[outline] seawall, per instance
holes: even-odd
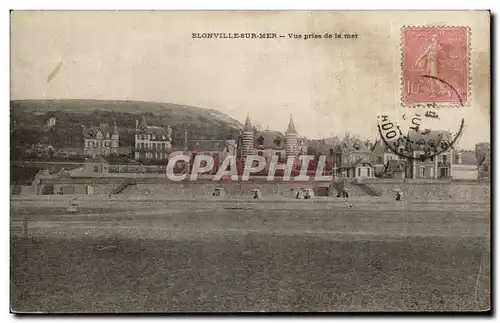
[[[220,188],[223,194],[229,196],[251,196],[252,189],[259,188],[263,196],[279,196],[294,197],[299,188],[310,188],[315,190],[317,195],[324,195],[318,191],[325,192],[325,183],[303,182],[267,182],[263,181],[243,182],[215,182],[208,180],[192,182],[188,181],[182,182],[171,182],[161,178],[142,178],[135,180],[135,185],[128,186],[119,194],[124,195],[161,195],[186,198],[193,197],[211,196],[216,188]],[[405,199],[420,200],[454,200],[458,201],[477,200],[490,200],[491,188],[489,182],[469,181],[443,181],[431,180],[427,181],[409,180],[376,180],[362,181],[381,193],[383,197],[394,196],[394,189],[402,189]],[[42,179],[40,186],[52,186],[52,194],[89,194],[100,195],[109,194],[124,182],[123,178],[67,178],[63,179]],[[11,195],[31,195],[40,194],[43,190],[34,186],[11,186]],[[368,196],[365,192],[352,183],[348,183],[347,187],[351,189],[351,196]],[[336,196],[337,190],[330,190],[328,196]]]

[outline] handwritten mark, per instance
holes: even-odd
[[[427,111],[425,115],[425,117],[437,119],[439,119],[439,116],[433,111]]]
[[[60,61],[52,71],[49,75],[47,79],[47,83],[48,83],[53,79],[60,69],[63,63],[63,61]]]

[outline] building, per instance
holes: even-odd
[[[84,163],[83,172],[90,175],[94,176],[96,174],[106,174],[108,173],[109,163],[100,156],[96,156],[98,157],[86,159]]]
[[[200,152],[222,152],[224,149],[226,145],[226,140],[221,140],[201,139],[195,139],[191,140],[187,140],[187,149],[185,149],[189,151]]]
[[[410,147],[412,152],[410,158],[411,166],[410,164],[407,170],[407,178],[438,178],[447,179],[452,178],[453,153],[453,149],[446,149],[433,156],[435,153],[430,143],[434,143],[437,146],[440,141],[451,142],[451,134],[446,131],[431,131],[424,134],[420,132],[412,131],[408,133],[408,143],[406,149],[407,152]],[[427,157],[430,153],[431,157]],[[401,146],[399,149],[403,149]]]
[[[115,121],[113,126],[110,126],[106,123],[101,123],[99,127],[93,127],[91,124],[89,128],[84,128],[83,134],[84,136],[84,155],[94,158],[98,156],[118,155],[119,141],[119,133],[118,128]]]
[[[297,138],[297,155],[306,155],[308,150],[309,142],[307,138],[305,137],[301,137]]]
[[[169,125],[167,129],[156,126],[149,126],[146,121],[146,117],[144,115],[141,122],[136,120],[135,142],[134,159],[139,160],[167,160],[172,150],[172,130]]]
[[[393,160],[398,161],[401,157],[388,147],[382,140],[378,140],[372,145],[370,149],[372,153],[371,156],[371,161],[374,167],[374,176],[381,177],[388,175],[386,172],[390,168],[387,168],[388,163]],[[397,165],[392,163],[390,167]]]
[[[331,137],[333,138],[317,139],[312,139],[307,142],[306,153],[312,155],[318,156],[323,155],[333,156],[333,149],[342,141],[337,137]]]
[[[491,176],[490,158],[484,158],[479,162],[478,171],[478,179],[485,180],[490,180]]]
[[[237,153],[237,142],[238,141],[230,139],[232,140],[226,140],[223,150],[223,153],[226,155],[236,155]]]
[[[372,153],[366,144],[366,143],[357,138],[352,137],[348,134],[346,134],[343,140],[333,148],[332,153],[334,157],[334,166],[336,170],[336,176],[347,178],[370,178],[374,177],[374,169],[371,160]]]
[[[386,145],[382,140],[379,140],[375,142],[375,144],[371,147],[372,155],[372,163],[375,165],[386,165],[388,161],[393,160],[400,160],[400,156],[397,154]]]
[[[491,177],[491,150],[490,143],[484,142],[476,145],[475,150],[478,166],[478,178],[482,180],[489,180]]]
[[[285,133],[278,131],[270,130],[256,131],[253,127],[248,114],[247,116],[243,130],[237,141],[237,155],[243,164],[246,157],[254,155],[264,156],[268,165],[274,156],[278,156],[278,163],[287,163],[287,157],[299,155],[299,140],[297,131],[294,124],[292,116],[290,116],[289,123]],[[266,166],[265,172],[268,168]]]
[[[47,131],[49,130],[56,125],[57,121],[58,120],[54,117],[52,117],[48,119],[45,121],[44,127],[44,130]]]
[[[383,174],[384,177],[395,178],[401,179],[405,178],[406,172],[406,162],[402,160],[393,159],[389,160],[388,160],[384,167]]]

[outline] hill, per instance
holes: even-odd
[[[25,146],[44,141],[58,147],[79,147],[83,145],[82,126],[97,125],[104,121],[111,125],[115,120],[120,131],[120,146],[130,146],[134,144],[135,123],[145,114],[148,124],[165,127],[169,124],[173,131],[173,145],[182,145],[184,138],[184,128],[188,131],[188,139],[230,139],[235,138],[242,124],[228,116],[216,110],[166,103],[130,101],[88,100],[72,99],[68,100],[14,100],[10,102],[11,124],[11,149],[21,146]],[[57,124],[49,131],[44,131],[44,122],[53,115],[57,120]]]

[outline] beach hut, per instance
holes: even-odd
[[[297,191],[296,195],[296,199],[311,199],[314,197],[314,193],[313,189],[309,188],[301,188]]]
[[[256,188],[255,188],[251,190],[253,200],[254,199],[261,199],[262,197],[262,193],[260,189]]]
[[[396,197],[396,201],[399,201],[403,199],[403,192],[400,188],[396,187],[394,189],[393,187],[393,192],[394,192]]]
[[[78,198],[74,198],[73,200],[72,198],[70,205],[67,209],[68,212],[73,213],[77,213],[79,210],[79,202]]]
[[[218,187],[214,188],[214,189],[212,193],[212,196],[217,197],[221,197],[225,196],[225,191],[223,187]]]

